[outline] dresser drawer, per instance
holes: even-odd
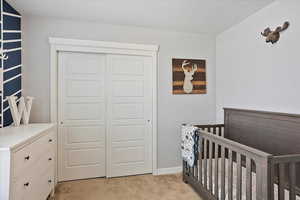
[[[14,178],[14,180],[18,180],[25,174],[31,174],[31,176],[35,176],[39,175],[40,176],[50,171],[53,175],[54,174],[55,168],[54,151],[49,149],[49,151],[46,151],[43,156],[38,159],[38,160],[34,162],[34,166],[30,166],[27,170],[24,170],[22,174],[20,174]]]
[[[55,136],[53,132],[49,132],[47,135],[43,136],[32,143],[26,146],[20,150],[14,153],[13,158],[14,163],[13,166],[13,177],[15,178],[23,175],[25,171],[31,168],[35,168],[33,166],[37,164],[37,162],[41,159],[47,159],[48,161],[50,155],[49,154],[48,158],[44,158],[46,153],[47,155],[49,151],[50,152],[54,152],[54,150]],[[54,155],[55,154],[51,155],[53,161]]]
[[[51,192],[54,187],[54,174],[51,167],[48,170],[43,173],[45,174],[33,174],[35,173],[30,174],[24,178],[19,180],[15,182],[12,187],[13,187],[12,200],[46,200],[47,197]]]
[[[29,176],[24,176],[23,179],[21,179],[17,181],[12,183],[12,200],[34,200],[35,196],[34,198],[35,189],[37,184],[35,181],[34,176],[27,175]]]
[[[54,188],[54,172],[50,167],[47,172],[39,179],[38,186],[36,189],[37,192],[38,190],[37,196],[38,194],[38,200],[46,200],[46,199],[51,192]]]

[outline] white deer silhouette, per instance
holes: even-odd
[[[195,64],[193,64],[193,66],[191,70],[188,70],[184,68],[185,66],[190,64],[191,63],[186,60],[184,60],[182,64],[182,68],[184,72],[185,76],[184,82],[183,89],[185,93],[191,93],[193,90],[193,86],[192,82],[194,73],[197,71],[197,65]]]

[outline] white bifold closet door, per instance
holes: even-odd
[[[99,177],[111,177],[132,175],[148,173],[152,173],[152,127],[151,123],[152,115],[152,90],[151,86],[152,72],[152,60],[150,57],[118,55],[112,55],[85,53],[68,52],[59,52],[58,83],[58,115],[59,123],[58,156],[58,180],[61,181],[90,178]]]

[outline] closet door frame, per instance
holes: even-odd
[[[52,123],[58,123],[58,78],[58,52],[83,52],[90,53],[113,54],[125,55],[146,56],[151,57],[152,61],[152,70],[153,74],[152,79],[152,113],[153,117],[152,122],[152,175],[158,175],[157,160],[157,57],[159,46],[157,45],[132,44],[128,43],[109,42],[103,41],[79,40],[74,39],[54,38],[49,37],[50,49],[50,119]],[[57,127],[57,134],[58,132],[58,125]],[[57,183],[57,177],[56,180]]]

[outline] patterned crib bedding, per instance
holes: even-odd
[[[199,129],[196,127],[192,125],[182,125],[181,132],[181,148],[182,156],[183,160],[187,162],[190,167],[193,167],[196,163],[198,159],[199,139],[200,139],[198,134],[197,134]]]

